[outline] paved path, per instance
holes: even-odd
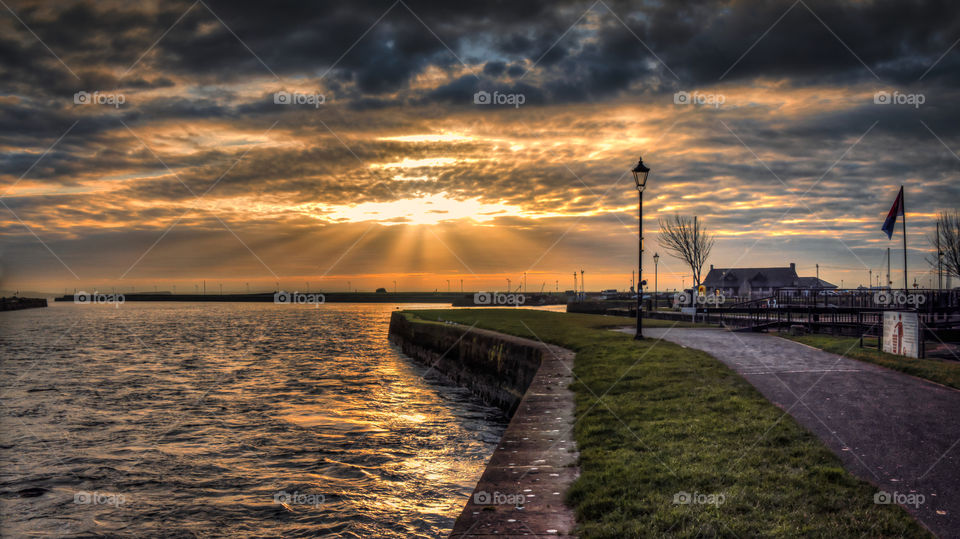
[[[945,387],[871,364],[828,353],[788,340],[764,334],[738,333],[709,329],[651,329],[644,330],[646,336],[664,339],[709,353],[738,372],[772,402],[789,413],[802,425],[817,435],[841,458],[847,470],[889,492],[922,494],[926,501],[918,508],[906,507],[915,517],[941,537],[960,537],[960,391]]]

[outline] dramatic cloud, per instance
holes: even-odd
[[[470,287],[497,286],[524,270],[553,285],[581,266],[594,276],[593,286],[625,288],[636,257],[636,194],[628,170],[640,153],[653,169],[645,201],[646,255],[656,252],[656,218],[670,213],[697,214],[718,234],[716,265],[797,263],[804,275],[819,261],[826,279],[856,285],[881,266],[888,242],[877,228],[899,185],[907,186],[912,266],[920,272],[934,212],[960,205],[958,103],[960,21],[949,2],[828,1],[566,2],[402,2],[12,2],[0,21],[0,147],[2,288],[59,288],[191,283],[203,277],[267,287],[285,279],[371,287],[398,277],[406,288],[435,289],[443,279],[464,279]],[[664,256],[660,283],[679,287],[684,269]]]

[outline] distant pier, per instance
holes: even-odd
[[[0,298],[0,311],[20,310],[22,309],[48,307],[47,298],[31,298],[9,297]]]
[[[166,292],[150,293],[119,293],[90,290],[86,295],[81,293],[64,295],[54,299],[58,302],[69,302],[86,303],[87,298],[92,294],[122,296],[124,302],[142,301],[147,302],[242,302],[283,303],[294,294],[309,296],[322,297],[321,303],[440,303],[444,304],[451,303],[464,297],[462,293],[419,292],[379,293],[321,292],[292,291],[243,294],[175,294]]]
[[[124,302],[138,301],[157,302],[245,302],[280,303],[297,302],[295,297],[307,296],[312,298],[304,302],[311,303],[426,303],[451,304],[455,306],[499,307],[509,307],[531,305],[565,304],[568,300],[567,296],[552,294],[511,294],[509,298],[522,298],[510,301],[498,302],[494,300],[506,294],[463,292],[322,292],[287,291],[244,294],[173,294],[169,292],[138,293],[107,292],[99,290],[90,290],[56,297],[54,301],[65,302],[88,303],[93,296],[109,296],[114,299],[122,296]]]

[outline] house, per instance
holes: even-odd
[[[756,298],[774,295],[779,290],[785,288],[825,288],[836,289],[835,285],[813,277],[799,277],[796,272],[795,263],[790,263],[789,267],[745,268],[716,268],[712,265],[702,284],[710,292],[717,291],[728,297]]]

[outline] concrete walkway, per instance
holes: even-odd
[[[846,469],[889,493],[922,494],[925,501],[918,507],[905,507],[920,521],[940,537],[960,537],[960,391],[867,363],[824,352],[792,341],[765,334],[735,333],[717,329],[645,329],[645,336],[665,339],[687,347],[703,350],[729,366],[755,386],[767,399],[793,416],[798,422],[818,436],[841,458]]]
[[[536,341],[474,328],[469,333],[488,335],[498,339],[526,345],[543,351],[541,364],[510,421],[473,492],[452,530],[450,538],[487,537],[573,537],[575,522],[573,510],[564,504],[564,494],[579,474],[577,445],[573,438],[574,396],[569,387],[573,380],[572,370],[575,354],[570,350]]]

